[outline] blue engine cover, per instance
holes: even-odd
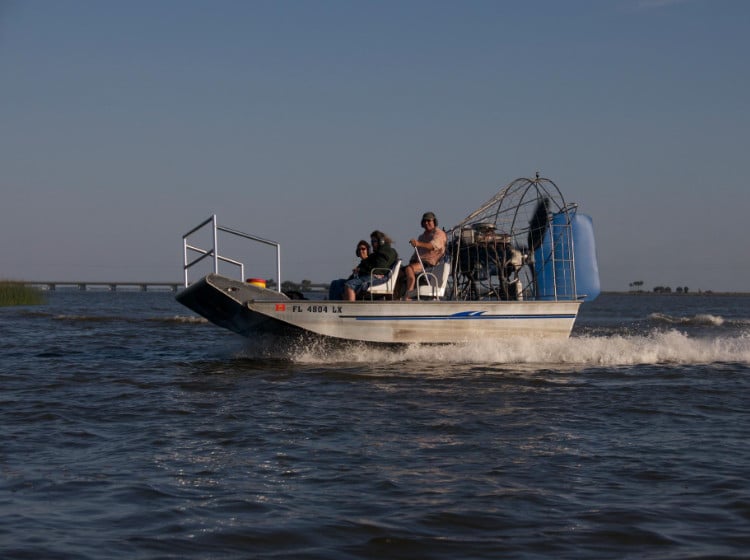
[[[573,218],[573,238],[576,257],[575,262],[576,286],[579,296],[585,296],[583,301],[592,301],[597,298],[601,291],[592,219],[588,215],[576,214]]]
[[[544,235],[542,245],[534,252],[535,272],[537,279],[537,299],[545,300],[560,299],[581,299],[592,302],[601,292],[592,220],[589,216],[572,212],[566,213],[555,213]],[[575,250],[575,259],[570,258]]]

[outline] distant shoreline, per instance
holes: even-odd
[[[681,297],[704,296],[750,296],[750,292],[733,292],[711,291],[689,291],[688,293],[672,292],[664,292],[642,291],[638,292],[632,291],[625,291],[603,290],[600,294],[643,296],[668,296]]]

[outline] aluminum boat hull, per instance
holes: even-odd
[[[177,295],[179,302],[217,325],[247,337],[269,332],[303,331],[323,336],[346,340],[394,344],[446,344],[480,340],[501,340],[515,337],[538,338],[567,338],[572,330],[581,302],[576,300],[554,301],[365,301],[295,300],[277,292],[215,274],[209,274]]]

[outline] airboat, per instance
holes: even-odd
[[[401,263],[379,273],[362,299],[353,302],[324,299],[305,299],[301,293],[282,292],[280,243],[220,225],[214,215],[183,235],[184,287],[175,299],[214,324],[249,338],[268,333],[302,333],[343,340],[393,344],[446,344],[480,340],[500,341],[511,338],[568,338],[582,303],[595,299],[600,291],[592,218],[579,212],[576,204],[566,202],[555,182],[537,175],[532,178],[520,178],[512,181],[458,224],[447,230],[448,246],[444,260],[418,276],[416,298],[407,302],[393,296]],[[219,253],[219,233],[276,248],[276,289],[267,288],[264,280],[244,278],[244,264]],[[191,283],[191,271],[208,258],[214,270]],[[229,263],[239,268],[239,279],[219,273],[219,263]],[[210,229],[208,246],[201,247],[192,241],[199,231]]]

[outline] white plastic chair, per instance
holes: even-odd
[[[429,271],[423,271],[417,276],[416,289],[418,299],[427,298],[432,298],[438,300],[444,296],[451,270],[450,262],[446,261],[442,261]],[[423,278],[428,284],[421,284],[420,281]]]
[[[371,300],[375,296],[389,296],[393,299],[396,283],[401,266],[402,260],[398,259],[391,268],[376,268],[371,271],[370,284],[365,293],[369,295]],[[374,275],[385,273],[384,277],[378,278]]]

